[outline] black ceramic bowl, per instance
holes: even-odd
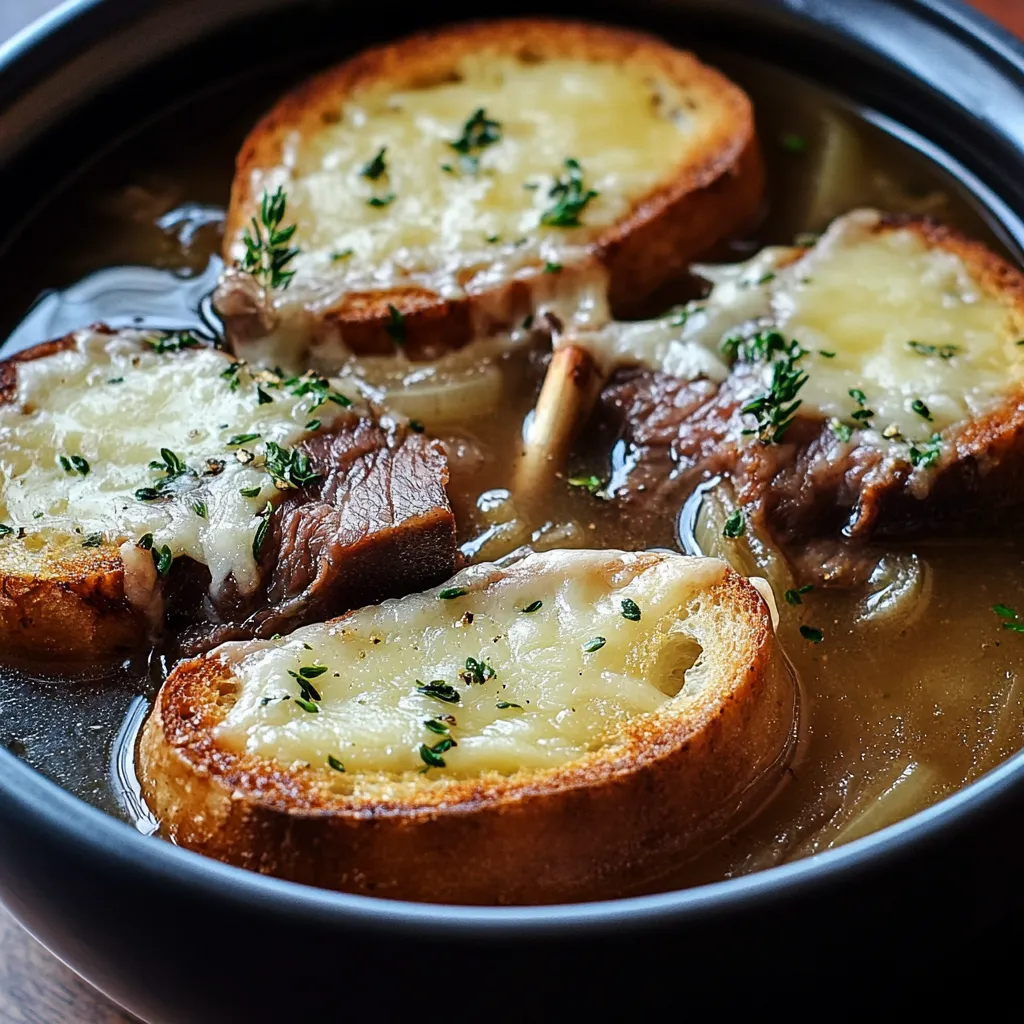
[[[1001,921],[1024,909],[1024,876],[1018,864],[1024,805],[1024,754],[939,805],[844,848],[762,873],[687,891],[588,905],[509,909],[421,906],[325,892],[242,872],[147,837],[68,794],[0,749],[0,898],[58,957],[148,1022],[302,1021],[369,1011],[388,1019],[400,1010],[446,1017],[476,1012],[499,1018],[552,1017],[551,994],[571,1000],[572,1016],[605,1019],[654,1007],[688,1013],[710,998],[723,1006],[758,977],[803,987],[812,974],[822,981],[869,977],[888,963],[943,962],[942,952],[990,942]],[[319,41],[340,56],[369,39],[401,34],[421,24],[481,14],[481,9],[439,2],[413,15],[391,0],[365,4],[266,0],[82,0],[64,7],[0,50],[0,194],[11,241],[17,224],[102,142],[218,78]],[[952,0],[632,0],[557,11],[650,28],[681,40],[717,42],[760,55],[826,84],[876,115],[876,120],[951,169],[988,210],[1007,244],[1019,253],[1024,239],[1024,46]],[[474,870],[452,850],[457,870]]]

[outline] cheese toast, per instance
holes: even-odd
[[[167,835],[180,845],[244,867],[313,885],[399,899],[465,903],[541,903],[611,895],[708,846],[775,785],[791,748],[796,712],[795,683],[774,637],[774,599],[763,580],[748,581],[719,561],[648,552],[554,551],[528,557],[504,569],[485,563],[466,569],[441,588],[357,611],[274,641],[229,644],[177,667],[160,691],[139,743],[139,768],[144,794]]]
[[[189,335],[91,328],[0,362],[0,644],[5,654],[100,659],[122,654],[158,637],[165,623],[234,623],[247,633],[271,632],[403,591],[408,571],[424,586],[450,575],[455,567],[454,521],[445,491],[447,463],[440,445],[357,404],[316,375],[287,378],[251,369]]]
[[[750,101],[738,87],[699,60],[652,37],[616,28],[547,20],[512,20],[456,26],[367,51],[313,78],[280,100],[252,131],[239,153],[225,230],[226,271],[215,300],[236,353],[276,365],[336,370],[349,356],[401,352],[413,360],[431,359],[480,337],[511,331],[543,309],[564,322],[601,323],[611,310],[630,312],[701,252],[753,219],[761,202],[764,177]],[[279,241],[276,274],[257,272],[261,232],[266,242],[274,231]]]

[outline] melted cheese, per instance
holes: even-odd
[[[173,556],[186,555],[210,567],[214,595],[230,576],[243,594],[251,591],[259,580],[252,548],[259,513],[278,491],[260,463],[268,440],[288,447],[309,434],[304,425],[314,414],[326,425],[342,411],[330,401],[311,414],[311,396],[294,396],[286,388],[263,388],[274,400],[261,405],[251,375],[242,368],[237,389],[222,375],[232,362],[224,353],[204,347],[160,354],[145,340],[152,335],[127,330],[113,336],[85,330],[76,334],[74,348],[18,365],[15,401],[0,408],[0,522],[24,531],[22,542],[30,548],[42,548],[51,537],[100,535],[105,542],[123,545],[128,596],[141,606],[148,602],[145,567],[153,565],[149,551],[139,553],[134,542],[152,533],[154,548],[168,547]],[[171,451],[191,469],[167,488],[167,500],[141,502],[135,495],[137,489],[156,486],[164,475],[149,464],[162,461],[161,448]],[[67,471],[60,457],[85,459],[89,471]],[[230,437],[258,433],[261,439],[229,447]],[[255,458],[245,465],[235,455],[244,450]],[[242,487],[260,489],[252,498],[241,495]],[[205,504],[205,518],[196,513]]]
[[[437,589],[366,608],[329,623],[306,627],[278,641],[226,645],[218,650],[241,682],[239,696],[218,729],[218,743],[292,764],[326,765],[328,756],[339,758],[348,773],[405,773],[425,768],[422,745],[434,746],[443,736],[423,725],[443,715],[456,745],[442,752],[444,777],[471,777],[487,771],[509,772],[560,765],[611,741],[622,724],[700,686],[703,663],[686,614],[702,592],[722,578],[723,562],[672,555],[603,551],[557,551],[529,557],[504,570],[487,563],[466,569],[445,586],[465,588],[466,596],[441,600]],[[326,668],[311,680],[322,698],[313,714],[295,701],[301,693],[294,674],[309,666]],[[458,703],[446,703],[417,691],[418,684],[441,680],[457,690]],[[494,676],[475,682],[467,673],[467,658],[490,667]],[[633,600],[640,610],[639,622],[623,616],[623,599]]]
[[[722,348],[725,339],[775,328],[807,350],[800,362],[809,379],[799,392],[801,415],[836,419],[854,427],[858,403],[850,394],[851,388],[863,391],[872,426],[860,432],[861,443],[903,447],[992,409],[1024,381],[1024,352],[1021,319],[1001,297],[985,292],[959,254],[931,245],[912,229],[878,229],[881,216],[873,211],[856,211],[837,220],[810,251],[770,247],[747,264],[694,268],[715,285],[707,299],[692,303],[674,319],[681,327],[630,325],[619,325],[591,337],[605,361],[638,363],[682,376],[723,379]],[[645,331],[656,344],[622,343],[624,329],[643,339]],[[767,390],[771,367],[765,365],[761,380]],[[930,420],[914,409],[917,401],[925,404]]]
[[[288,196],[288,217],[298,225],[293,241],[302,250],[293,265],[297,272],[292,287],[274,298],[283,306],[326,281],[343,277],[346,291],[370,290],[417,282],[449,298],[481,291],[527,267],[532,275],[546,263],[577,262],[592,233],[617,221],[676,166],[705,145],[723,113],[715,106],[725,102],[712,93],[694,98],[688,91],[652,77],[650,70],[622,63],[567,60],[532,62],[490,54],[463,56],[449,80],[427,87],[395,91],[390,85],[367,88],[346,99],[337,122],[286,138],[281,166],[255,169],[250,189],[255,198],[282,185]],[[543,227],[541,215],[555,204],[549,193],[556,179],[566,173],[565,160],[573,157],[582,167],[584,188],[598,192],[581,213],[582,228]],[[501,140],[472,152],[480,161],[476,173],[463,167],[451,143],[460,137],[467,120],[479,109],[501,124]],[[360,172],[384,148],[387,173],[371,181]],[[369,205],[374,197],[395,196],[386,206]],[[231,255],[240,260],[245,248],[237,238]]]

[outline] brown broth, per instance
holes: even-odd
[[[1024,744],[1024,636],[1004,630],[990,608],[996,601],[1024,609],[1024,544],[1010,536],[922,544],[915,548],[933,573],[932,596],[922,616],[903,628],[856,624],[857,594],[813,594],[800,609],[781,608],[784,615],[822,628],[826,642],[788,644],[803,690],[803,732],[796,759],[780,792],[747,825],[696,862],[671,870],[656,886],[665,889],[745,872],[824,849],[921,809],[978,777]],[[113,148],[54,199],[0,262],[5,288],[0,299],[0,334],[15,332],[7,352],[95,321],[168,327],[202,326],[199,305],[216,275],[220,215],[227,200],[235,151],[255,118],[289,82],[277,79],[261,92],[246,82],[177,109]],[[715,52],[711,57],[751,92],[770,168],[770,195],[764,219],[754,232],[723,247],[717,258],[741,258],[767,243],[784,243],[856,205],[874,205],[896,212],[927,212],[999,247],[983,211],[947,174],[825,93],[781,71]],[[167,667],[154,655],[97,680],[66,673],[0,667],[0,742],[79,797],[148,828],[131,796],[129,764],[133,732],[121,729],[127,715],[138,726],[138,696],[151,697]],[[629,548],[678,547],[678,507],[652,508],[641,518],[625,517],[616,505],[560,480],[541,507],[487,509],[479,497],[511,486],[511,467],[544,369],[537,352],[508,358],[504,410],[459,432],[450,488],[465,551],[494,523],[521,520],[511,535],[480,550],[497,558],[547,528],[562,545]],[[629,455],[611,437],[595,439],[573,457],[570,473],[607,475]],[[651,314],[694,292],[694,281],[681,281],[661,295]],[[25,318],[32,301],[46,289],[71,289],[50,294]]]

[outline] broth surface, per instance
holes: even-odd
[[[803,689],[803,731],[796,759],[774,800],[741,829],[693,864],[669,866],[655,888],[665,889],[746,872],[828,848],[918,811],[989,770],[1024,744],[1024,635],[1001,629],[993,603],[1024,609],[1024,543],[1007,534],[913,545],[931,575],[930,599],[914,620],[868,626],[855,620],[860,594],[815,592],[781,614],[824,630],[824,643],[787,643]],[[11,335],[4,354],[100,320],[116,326],[211,329],[206,298],[219,270],[220,229],[236,152],[251,124],[291,82],[273,77],[239,83],[179,108],[114,147],[55,198],[0,260],[6,287],[0,297],[0,336]],[[758,230],[711,255],[724,261],[745,258],[767,243],[788,243],[857,205],[932,215],[999,249],[982,213],[947,174],[814,87],[786,73],[720,53],[705,54],[752,94],[770,170],[770,201]],[[503,413],[442,435],[451,448],[451,496],[464,553],[475,559],[497,559],[520,547],[680,547],[677,507],[651,507],[641,518],[623,515],[615,504],[561,480],[538,508],[508,498],[514,459],[544,371],[542,353],[527,351],[506,357]],[[131,794],[130,755],[140,716],[137,698],[151,697],[168,667],[155,655],[125,664],[103,680],[55,669],[0,667],[0,742],[82,799],[153,830]],[[629,451],[612,436],[597,436],[573,455],[569,473],[615,479],[629,469]],[[698,293],[698,283],[687,279],[663,291],[650,314]]]

